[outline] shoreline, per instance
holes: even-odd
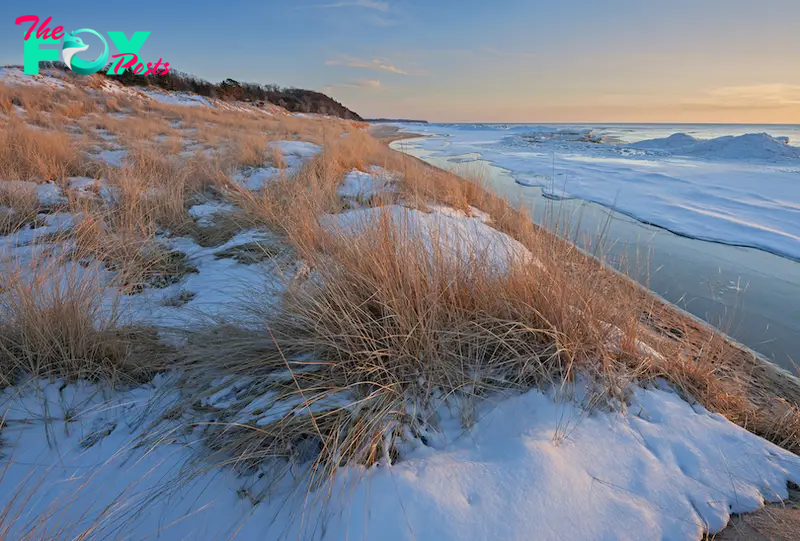
[[[599,268],[610,271],[614,277],[633,287],[641,298],[653,300],[650,313],[644,315],[639,327],[651,338],[667,341],[677,339],[672,333],[680,328],[681,340],[692,344],[697,352],[721,339],[722,351],[717,354],[720,360],[718,368],[727,376],[744,383],[746,390],[745,399],[751,402],[763,416],[759,419],[734,418],[717,411],[748,430],[762,436],[769,433],[773,428],[769,419],[785,419],[792,406],[784,402],[785,397],[790,397],[793,403],[800,403],[800,378],[706,321],[680,307],[626,275],[594,258]],[[380,132],[387,146],[397,140],[424,136],[417,134],[405,134],[397,128]],[[389,148],[393,151],[413,159],[437,171],[455,175],[414,155]],[[560,239],[574,246],[570,240]]]
[[[248,115],[237,109],[215,111],[154,103],[131,114],[154,125],[146,134],[126,135],[114,116],[106,119],[130,158],[90,185],[70,175],[64,182],[61,212],[3,240],[6,253],[17,262],[0,281],[9,286],[8,324],[0,344],[16,355],[7,366],[12,452],[34,459],[9,465],[4,488],[15,502],[14,485],[36,492],[35,469],[44,464],[56,490],[20,501],[20,515],[53,532],[50,516],[33,512],[40,501],[99,502],[133,486],[143,497],[130,533],[98,513],[98,535],[106,526],[134,538],[169,525],[169,537],[222,536],[226,527],[244,539],[302,536],[323,523],[330,539],[380,538],[392,524],[441,539],[480,539],[483,531],[523,540],[533,528],[579,538],[590,532],[644,532],[653,538],[696,539],[724,528],[733,512],[757,511],[765,501],[782,500],[787,485],[800,479],[800,381],[668,301],[552,229],[541,225],[499,185],[438,161],[431,163],[402,150],[427,137],[391,126],[302,117]],[[49,301],[50,285],[85,260],[100,274],[77,271],[72,294]],[[19,127],[34,166],[43,131]],[[121,309],[102,329],[91,316],[118,299]],[[174,471],[176,482],[168,515],[157,507]],[[31,113],[57,91],[28,90]],[[91,149],[105,150],[107,130],[91,126]],[[355,497],[341,499],[342,513],[324,506],[341,488]],[[178,147],[158,136],[170,127],[187,136]],[[134,467],[121,451],[138,442]],[[578,509],[574,522],[561,518],[563,509]],[[36,288],[17,278],[27,272],[36,278]],[[241,134],[220,145],[233,126]],[[649,485],[665,491],[642,490],[642,471]],[[70,513],[94,521],[93,511]],[[135,146],[152,140],[148,155]],[[187,177],[177,177],[172,155]],[[128,199],[102,197],[116,190]],[[11,535],[27,524],[9,524]],[[39,207],[46,204],[33,182]],[[694,502],[719,502],[714,509]]]
[[[587,245],[582,239],[594,239],[598,231],[604,231],[608,249],[604,252],[610,263],[670,303],[719,329],[772,363],[795,375],[800,371],[792,358],[800,343],[795,307],[789,301],[800,293],[800,269],[794,259],[759,247],[678,233],[625,211],[579,197],[550,199],[538,185],[529,187],[517,181],[513,172],[487,161],[480,161],[488,172],[489,184],[515,206],[522,205],[547,227],[549,212],[567,216],[581,215],[577,233],[578,244]],[[452,169],[448,156],[440,157],[416,147],[428,145],[425,141],[418,140],[392,146],[397,150],[410,153],[446,170]]]
[[[399,127],[387,124],[376,124],[370,124],[367,130],[371,136],[386,144],[387,146],[396,141],[421,137],[426,137],[422,134],[419,134],[401,131]]]

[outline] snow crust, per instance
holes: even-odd
[[[273,180],[280,178],[281,173],[281,169],[273,167],[261,167],[238,173],[234,179],[243,187],[248,190],[255,191],[260,191],[268,183]]]
[[[38,75],[28,75],[24,73],[23,69],[14,67],[0,67],[0,81],[9,85],[24,85],[43,86],[60,89],[73,87],[75,86],[59,77],[62,73],[57,70],[41,70]]]
[[[398,175],[392,174],[378,166],[370,166],[368,173],[355,169],[347,173],[337,192],[340,197],[352,199],[358,201],[366,202],[375,197],[386,194],[394,190],[392,185],[397,179]]]
[[[276,150],[281,154],[286,165],[291,168],[295,168],[300,166],[307,161],[314,158],[322,151],[322,147],[313,143],[300,141],[275,141],[269,143],[269,147]]]
[[[358,235],[373,228],[384,219],[391,220],[398,230],[408,234],[410,238],[420,238],[426,249],[433,253],[440,248],[444,255],[466,264],[483,260],[497,272],[504,273],[515,263],[536,262],[534,256],[521,243],[488,225],[481,218],[462,217],[453,212],[442,212],[435,210],[429,213],[396,205],[351,210],[340,214],[323,215],[320,219],[321,224],[334,234],[349,235]]]
[[[27,521],[50,506],[68,511],[50,516],[51,526],[79,521],[87,526],[107,503],[116,501],[100,528],[101,535],[128,536],[135,539],[157,534],[169,539],[223,539],[238,530],[237,539],[375,539],[431,541],[505,539],[509,540],[546,539],[700,539],[702,532],[723,529],[732,513],[753,511],[767,502],[787,497],[787,481],[800,481],[800,459],[666,390],[638,389],[626,413],[586,412],[572,402],[538,390],[498,398],[478,405],[474,427],[461,428],[458,408],[440,408],[440,429],[405,444],[402,460],[368,469],[353,465],[340,471],[324,494],[306,493],[300,465],[267,495],[261,489],[274,480],[228,468],[211,468],[197,457],[203,450],[199,427],[188,432],[170,421],[154,432],[152,423],[178,400],[178,387],[163,375],[151,384],[116,393],[84,383],[35,382],[24,389],[8,389],[0,397],[0,408],[6,415],[5,446],[15,454],[0,482],[0,506],[4,506],[22,486],[36,493],[26,501],[13,531],[23,532]],[[251,413],[270,403],[270,395],[253,399]],[[225,405],[224,391],[205,407]]]
[[[213,106],[211,102],[205,97],[185,92],[165,92],[153,89],[140,89],[139,91],[144,95],[158,102],[172,105],[191,106]]]
[[[38,198],[39,204],[45,207],[53,207],[64,204],[68,202],[61,187],[53,183],[38,183],[31,181],[7,180],[0,180],[0,191],[12,193],[23,193]]]

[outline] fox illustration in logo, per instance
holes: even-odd
[[[65,35],[62,50],[62,56],[65,63],[69,68],[77,73],[85,75],[95,73],[107,63],[109,56],[109,49],[106,40],[96,31],[89,29],[80,29]],[[92,33],[101,39],[104,45],[104,52],[95,61],[87,62],[74,55],[80,52],[85,51],[89,48],[77,34],[86,32]]]

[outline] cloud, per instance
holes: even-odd
[[[345,88],[368,89],[376,90],[382,88],[382,83],[380,80],[372,79],[360,79],[352,82],[329,85],[325,86],[323,89],[325,93],[331,93],[338,89]]]
[[[335,59],[327,60],[325,64],[331,66],[344,66],[354,68],[387,72],[401,75],[420,74],[424,74],[424,72],[419,70],[412,70],[402,69],[392,64],[389,60],[375,57],[370,60],[365,60],[350,57],[342,59]]]
[[[349,1],[345,1],[326,4],[319,4],[308,7],[322,9],[333,9],[354,7],[370,9],[383,12],[387,12],[389,9],[389,4],[385,2],[374,0],[351,0]]]
[[[338,60],[328,60],[324,63],[330,66],[344,66],[356,68],[390,72],[397,74],[406,75],[409,73],[393,65],[384,59],[374,58],[368,61],[356,59]]]
[[[353,84],[357,86],[367,88],[379,88],[383,86],[380,80],[370,79],[362,79]]]

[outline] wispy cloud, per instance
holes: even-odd
[[[382,88],[382,83],[380,80],[372,79],[362,79],[351,82],[328,85],[323,88],[324,92],[331,93],[338,89],[346,88],[365,89],[369,89],[376,90]]]
[[[363,79],[356,82],[355,85],[360,87],[371,88],[379,88],[383,86],[380,80],[370,79]]]
[[[352,7],[359,8],[364,8],[383,12],[387,12],[389,9],[389,3],[375,0],[350,0],[348,1],[337,2],[325,4],[318,4],[307,7],[322,9],[329,9],[348,8]]]
[[[326,60],[325,64],[331,66],[344,66],[353,68],[364,69],[387,72],[401,75],[422,74],[425,72],[418,70],[414,70],[402,69],[393,64],[387,59],[375,57],[370,60],[366,60],[355,58],[347,58]]]

